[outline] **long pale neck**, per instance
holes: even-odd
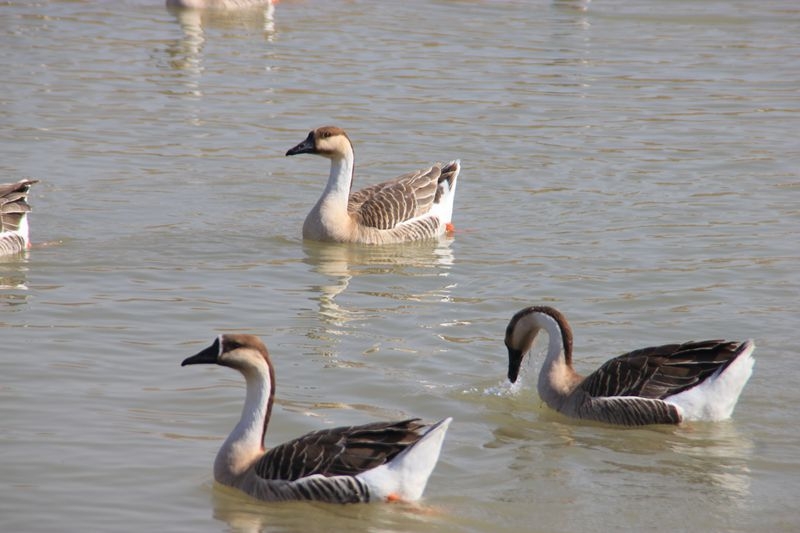
[[[346,208],[352,185],[354,166],[354,155],[351,149],[343,154],[331,159],[331,164],[329,178],[325,189],[319,202],[329,202],[339,206]]]
[[[549,405],[557,409],[566,399],[581,379],[574,371],[571,365],[571,354],[566,355],[561,328],[557,321],[547,314],[536,314],[532,316],[535,321],[535,326],[546,331],[548,338],[548,345],[546,355],[538,377],[537,389],[542,400]]]
[[[264,452],[263,440],[272,406],[272,384],[268,368],[250,369],[245,375],[246,383],[246,398],[240,420],[220,449],[216,457],[214,469],[215,479],[224,484],[229,484],[231,480],[245,472],[253,462],[259,458]]]

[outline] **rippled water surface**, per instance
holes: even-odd
[[[800,6],[784,1],[345,2],[336,0],[283,0],[273,9],[227,13],[169,12],[161,2],[132,1],[6,2],[0,6],[0,181],[39,178],[31,196],[33,251],[0,261],[0,528],[4,531],[659,531],[797,531],[800,470],[797,404],[800,231]],[[225,330],[257,333],[269,344],[276,367],[278,400],[266,442],[277,443],[312,429],[406,416],[455,417],[440,461],[421,505],[261,504],[212,483],[212,458],[240,413],[244,383],[229,369],[178,366]],[[543,346],[525,366],[522,388],[508,391],[503,331],[513,312],[535,302],[557,306],[573,323],[578,371],[588,371],[612,355],[650,344],[704,338],[755,338],[757,365],[731,421],[628,430],[569,420],[543,407],[533,387]],[[327,179],[327,160],[282,155],[313,127],[332,123],[346,128],[356,146],[358,187],[445,159],[462,159],[453,240],[378,248],[303,243],[299,227]]]

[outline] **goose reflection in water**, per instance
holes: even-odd
[[[315,299],[319,302],[318,317],[326,324],[335,328],[341,327],[354,320],[361,320],[376,312],[391,312],[390,308],[377,310],[371,306],[369,311],[342,305],[335,300],[348,288],[353,279],[364,276],[395,275],[401,280],[413,277],[441,277],[443,281],[434,289],[416,293],[412,293],[402,289],[386,287],[377,295],[397,301],[422,301],[434,299],[438,301],[448,298],[453,285],[447,280],[454,258],[451,247],[452,239],[441,239],[437,241],[416,242],[376,247],[348,244],[319,243],[311,241],[304,241],[305,261],[314,270],[327,278],[329,282],[311,287]],[[326,328],[329,333],[338,333],[333,329]]]
[[[27,258],[28,252],[24,251],[14,256],[10,256],[0,257],[0,308],[7,306],[17,306],[27,304],[29,297],[27,284],[26,286],[28,269],[27,264]]]
[[[214,519],[227,525],[229,530],[241,533],[257,533],[265,531],[292,531],[297,529],[299,515],[304,517],[303,524],[307,527],[312,524],[308,531],[373,531],[378,529],[374,524],[385,523],[400,524],[405,531],[423,531],[427,525],[446,529],[453,524],[448,518],[448,514],[424,503],[396,505],[361,505],[333,506],[329,504],[310,502],[285,502],[278,505],[265,505],[261,502],[243,496],[236,490],[210,482],[206,485],[211,492]]]
[[[349,244],[318,243],[313,241],[304,242],[305,262],[324,279],[321,283],[296,289],[300,296],[317,302],[316,308],[304,309],[300,314],[305,325],[301,333],[310,339],[309,349],[328,359],[337,352],[335,347],[345,335],[366,335],[373,340],[373,345],[366,353],[378,352],[380,344],[374,329],[362,330],[352,325],[373,318],[379,320],[395,315],[417,302],[449,300],[453,285],[448,274],[454,259],[450,245],[452,239],[388,245],[377,247]],[[354,360],[346,361],[336,359],[335,365],[360,366],[363,362]],[[391,285],[386,284],[385,279],[391,279]],[[318,325],[309,327],[309,323]]]
[[[595,506],[612,505],[613,501],[635,500],[645,493],[660,499],[665,510],[684,497],[675,492],[689,487],[716,502],[715,507],[722,512],[729,507],[746,507],[751,499],[751,482],[754,476],[749,466],[753,459],[755,445],[751,438],[737,429],[735,422],[695,422],[676,427],[664,425],[622,429],[598,423],[569,419],[542,406],[540,411],[531,416],[519,416],[519,404],[528,404],[527,400],[492,399],[497,404],[493,407],[496,426],[483,446],[490,453],[509,456],[507,468],[520,481],[504,487],[498,497],[512,501],[526,502],[542,497],[535,485],[525,482],[533,476],[541,476],[541,464],[547,464],[552,490],[548,496],[555,501],[571,501],[590,487],[605,483],[619,488],[601,496],[596,491]],[[500,478],[508,477],[502,472],[497,473]],[[593,481],[587,485],[587,477]]]
[[[275,32],[274,11],[276,2],[264,1],[245,2],[237,8],[220,6],[216,7],[199,8],[199,4],[224,4],[226,0],[209,1],[209,0],[167,1],[167,10],[175,17],[183,32],[183,37],[168,48],[171,67],[177,70],[184,70],[199,75],[203,69],[203,48],[207,39],[206,30],[211,29],[231,30],[249,34],[262,34],[268,43],[273,40]]]

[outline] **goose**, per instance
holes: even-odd
[[[719,421],[730,417],[740,394],[752,372],[755,343],[751,340],[740,342],[717,340],[696,341],[643,348],[612,358],[585,378],[574,371],[572,364],[572,330],[564,315],[556,309],[546,306],[533,306],[521,310],[512,317],[506,329],[505,342],[508,352],[508,380],[516,382],[524,355],[529,352],[538,334],[544,330],[548,337],[547,353],[538,377],[538,391],[541,398],[548,406],[568,416],[627,426],[654,424],[676,424],[691,420]]]
[[[445,164],[437,163],[428,168],[411,172],[393,179],[352,192],[354,169],[354,153],[352,143],[344,130],[335,126],[324,126],[311,131],[305,140],[287,151],[285,155],[314,154],[331,159],[329,179],[323,193],[305,220],[302,232],[304,239],[346,243],[379,244],[395,243],[439,237],[452,229],[451,219],[460,161],[455,160]]]
[[[31,211],[31,207],[27,202],[27,198],[31,185],[38,182],[38,180],[23,179],[15,183],[0,184],[0,255],[14,254],[30,248],[29,229],[27,218],[27,213]]]
[[[232,368],[243,374],[246,382],[246,398],[240,420],[219,450],[214,463],[214,479],[221,484],[232,487],[262,501],[311,500],[333,503],[350,503],[384,501],[412,502],[419,499],[436,464],[451,417],[429,426],[416,419],[325,429],[312,432],[266,451],[263,442],[271,414],[275,389],[274,369],[266,347],[258,337],[245,334],[224,334],[217,337],[210,346],[183,361],[182,366],[198,364],[215,364]]]

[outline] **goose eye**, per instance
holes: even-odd
[[[233,351],[237,349],[242,347],[242,346],[239,342],[231,340],[227,340],[226,343],[226,350],[224,351]]]

